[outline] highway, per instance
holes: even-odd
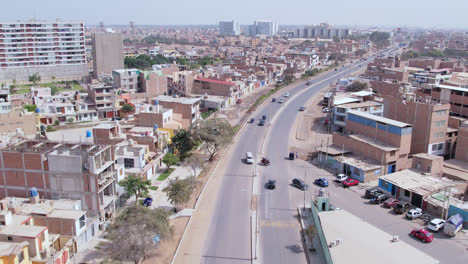
[[[284,104],[268,102],[255,112],[256,123],[246,125],[236,140],[234,149],[225,169],[225,173],[221,182],[213,213],[205,240],[202,263],[251,263],[251,259],[257,256],[260,263],[306,263],[305,254],[297,251],[296,245],[302,246],[297,217],[297,201],[303,201],[303,192],[288,185],[291,179],[289,175],[301,170],[285,159],[288,153],[288,142],[290,130],[298,112],[298,108],[306,103],[309,98],[322,89],[365,64],[365,61],[340,67],[335,71],[331,71],[313,79],[312,84],[307,86],[302,82],[287,90],[282,91],[276,97],[282,96],[286,91],[290,93],[289,98],[285,100]],[[252,191],[258,195],[259,248],[259,252],[252,247],[251,240],[251,213]],[[264,156],[268,157],[273,163],[266,168],[259,165],[247,165],[242,160],[248,151],[253,152],[258,162]],[[273,178],[277,180],[277,189],[273,191],[267,191],[263,185],[268,178]],[[262,115],[267,115],[267,121],[265,126],[258,126],[257,122]],[[256,186],[252,187],[254,177],[258,177]],[[264,143],[264,153],[261,152]]]

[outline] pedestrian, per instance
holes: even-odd
[[[298,152],[296,152],[296,160],[298,157]]]

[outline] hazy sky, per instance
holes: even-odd
[[[221,20],[236,20],[243,24],[249,24],[255,20],[268,19],[277,21],[281,24],[316,24],[322,22],[327,22],[339,25],[400,25],[431,27],[445,27],[468,28],[468,0],[320,0],[235,0],[229,1],[221,0],[93,0],[2,0],[2,11],[0,15],[0,21],[13,21],[34,18],[45,20],[54,20],[58,18],[65,20],[83,21],[88,24],[98,24],[100,20],[107,24],[127,24],[130,20],[138,24],[216,24]]]

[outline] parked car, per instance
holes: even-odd
[[[276,98],[272,98],[272,102],[276,102]]]
[[[307,85],[311,85],[313,83],[311,81],[307,81],[306,84]]]
[[[335,68],[334,71],[337,71],[337,68]]]
[[[292,180],[292,185],[302,190],[308,190],[308,185],[304,183],[304,181],[300,179],[296,178]]]
[[[265,120],[266,120],[267,116],[266,115],[262,115],[262,119]]]
[[[242,99],[237,99],[236,103],[239,104],[243,103],[242,102]]]
[[[322,187],[327,187],[328,185],[328,180],[322,177],[323,178],[316,179],[314,182],[314,184],[318,185]]]
[[[290,93],[289,95],[289,92],[286,92],[284,95],[284,97],[289,97]]]
[[[112,121],[120,121],[123,119],[120,117],[114,117],[113,116]]]
[[[387,199],[384,203],[384,207],[388,208],[392,208],[394,206],[399,203],[399,200],[394,198],[389,198],[391,199]]]
[[[345,180],[342,183],[344,188],[358,185],[359,183],[359,181],[349,178]]]
[[[343,174],[338,174],[336,177],[335,181],[341,183],[349,177]]]
[[[436,219],[431,220],[427,226],[427,230],[428,229],[432,231],[437,232],[442,229],[445,223],[445,220],[438,218],[434,218]]]
[[[415,229],[411,231],[410,235],[426,243],[428,243],[432,241],[434,237],[433,236],[431,233],[424,229],[418,229],[420,230]]]
[[[143,202],[143,205],[147,207],[151,206],[153,201],[153,198],[149,197],[146,197]]]
[[[302,105],[299,109],[299,111],[305,111],[306,108],[303,106]]]
[[[250,118],[249,123],[254,123],[255,119],[254,118]]]
[[[407,212],[406,217],[408,219],[412,220],[418,218],[422,216],[422,209],[420,208],[414,208],[416,209],[412,209]]]
[[[365,197],[369,199],[374,197],[374,196],[379,194],[383,194],[383,192],[377,188],[375,187],[367,189],[366,188]]]
[[[245,162],[248,164],[253,164],[254,162],[253,154],[251,152],[247,152],[246,155]]]
[[[284,101],[283,97],[282,99],[281,97],[278,101],[278,103],[283,103]]]
[[[384,194],[380,194],[375,196],[370,200],[370,203],[375,204],[380,204],[386,200],[389,199],[387,198],[389,197]]]
[[[323,113],[328,113],[329,112],[329,108],[327,107],[323,107],[322,110]]]
[[[271,180],[271,179],[267,181],[266,185],[265,185],[267,189],[275,189],[276,187],[276,180]]]
[[[289,153],[289,158],[290,160],[294,160],[295,156],[296,155],[292,152]]]
[[[261,119],[258,124],[260,126],[264,126],[265,124],[265,120]]]
[[[400,214],[404,213],[410,209],[410,204],[406,202],[402,201],[400,201],[400,202],[396,204],[393,208],[393,209],[395,213]]]

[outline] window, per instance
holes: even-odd
[[[439,143],[441,144],[438,144],[438,148],[436,149],[441,150],[443,149],[443,143]]]
[[[437,149],[437,144],[433,144],[435,145],[432,145],[432,151],[436,151]]]
[[[8,241],[13,241],[13,237],[9,236],[8,235],[8,239],[7,237]]]
[[[79,222],[80,229],[84,227],[85,225],[85,221],[86,223],[85,219],[85,215],[84,215],[80,217]]]
[[[404,196],[409,197],[410,197],[410,191],[406,190],[404,192]]]
[[[336,116],[336,120],[342,122],[346,121],[345,120],[345,116]]]
[[[133,168],[134,166],[134,159],[129,159],[125,158],[124,161],[124,167],[127,168]]]
[[[395,151],[391,151],[390,154],[390,156],[395,156]]]
[[[380,183],[380,187],[384,189],[388,189],[388,182],[384,180],[381,180]]]

